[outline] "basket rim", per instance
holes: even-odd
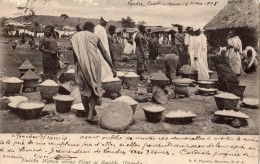
[[[152,111],[148,109],[145,109],[150,106],[156,106],[154,105],[147,105],[142,107],[143,110],[148,112],[151,113],[160,113],[166,110],[166,107],[159,105],[155,105],[157,106],[162,107],[162,109],[158,111]]]
[[[215,98],[225,99],[230,100],[240,100],[240,97],[236,96],[236,98],[227,98],[221,97],[217,95],[214,95]]]
[[[76,100],[75,99],[75,97],[68,95],[57,95],[53,96],[53,99],[56,101],[61,101],[68,102]],[[64,96],[72,98],[69,100],[62,100],[57,98],[60,96]]]

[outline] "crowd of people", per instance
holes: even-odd
[[[86,22],[83,27],[77,26],[77,32],[69,38],[72,45],[76,71],[76,80],[80,90],[83,105],[88,114],[86,121],[90,123],[94,123],[98,122],[95,106],[101,103],[101,83],[103,79],[109,76],[117,77],[115,66],[116,60],[116,41],[114,37],[117,28],[111,24],[106,31],[107,21],[101,17],[100,22],[97,26],[90,22]],[[174,80],[180,73],[187,74],[195,72],[199,81],[210,80],[208,62],[207,39],[203,32],[203,30],[197,27],[189,27],[185,29],[180,25],[176,25],[178,32],[171,31],[171,42],[167,41],[171,46],[171,53],[164,56],[165,72],[170,81]],[[252,47],[247,47],[245,51],[242,51],[242,45],[241,41],[234,31],[230,31],[227,37],[227,46],[220,49],[219,53],[209,57],[218,74],[219,90],[226,91],[226,83],[239,84],[238,77],[245,72],[250,72],[257,71],[258,65],[257,54]],[[127,49],[127,43],[132,45],[131,53],[134,53],[136,57],[136,73],[140,76],[140,80],[144,81],[144,73],[147,68],[147,59],[151,62],[155,62],[157,58],[160,41],[160,34],[156,33],[151,33],[148,38],[146,27],[140,24],[134,34],[129,39],[124,30],[122,36],[124,49]],[[40,41],[38,49],[42,52],[43,72],[46,78],[57,80],[57,73],[59,69],[58,45],[55,36],[54,28],[51,26],[46,26],[44,36]],[[147,50],[148,48],[149,57],[147,58]],[[245,64],[245,70],[241,67]],[[124,50],[124,53],[128,52]]]

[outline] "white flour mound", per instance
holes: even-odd
[[[125,76],[125,73],[120,71],[117,71],[117,76],[120,77]]]
[[[32,102],[23,102],[25,103],[21,103],[20,106],[22,109],[30,109],[41,108],[45,105],[41,104]]]
[[[18,79],[20,78],[14,77],[9,77],[11,78],[4,79],[3,82],[8,83],[21,83],[25,81]]]
[[[51,80],[45,80],[44,82],[39,85],[46,86],[59,86],[55,81]]]
[[[175,111],[169,112],[169,113],[165,115],[165,117],[170,118],[176,118],[191,117],[196,117],[196,115],[190,111],[186,112],[187,111],[177,110],[179,111]]]
[[[55,100],[64,101],[72,101],[75,99],[71,96],[67,95],[58,95],[54,97]]]
[[[224,110],[222,111],[216,111],[215,114],[217,115],[228,116],[242,118],[246,118],[246,119],[250,117],[244,113],[243,113],[239,111],[238,112],[233,110]]]
[[[68,69],[70,70],[66,71],[66,73],[75,73],[75,69]]]
[[[165,107],[164,106],[156,105],[153,104],[153,105],[144,106],[143,109],[150,112],[161,112],[165,110]]]
[[[78,103],[78,104],[71,105],[73,106],[71,108],[76,110],[80,110],[84,111],[85,109],[82,103]]]
[[[11,102],[17,102],[26,101],[29,99],[23,96],[10,96],[12,97],[7,97],[10,101]]]
[[[105,78],[102,82],[110,82],[119,81],[121,80],[117,77],[114,78],[113,76],[109,76]]]
[[[137,75],[137,74],[133,72],[129,72],[125,77],[139,77],[139,75]]]
[[[239,99],[239,97],[233,94],[229,93],[222,93],[214,96],[217,97],[229,99]]]
[[[114,100],[113,101],[113,102],[118,101],[122,101],[128,103],[130,105],[135,105],[139,103],[132,98],[128,96],[122,96]]]

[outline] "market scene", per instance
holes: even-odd
[[[0,105],[1,133],[97,133],[146,134],[200,134],[255,135],[259,133],[259,82],[258,78],[259,54],[258,44],[259,2],[255,0],[226,0],[225,4],[202,26],[193,22],[189,25],[172,21],[170,26],[149,25],[144,21],[137,22],[129,16],[118,21],[109,19],[104,15],[98,15],[96,19],[73,17],[63,13],[58,16],[38,15],[34,8],[36,0],[26,0],[24,4],[19,4],[17,8],[23,15],[10,18],[1,17],[0,58]],[[49,5],[47,0],[42,6]]]

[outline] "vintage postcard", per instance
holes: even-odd
[[[0,0],[0,7],[0,158],[0,163],[40,163],[95,164],[170,164],[174,163],[185,164],[255,164],[259,163],[259,36],[259,0],[253,0]]]

